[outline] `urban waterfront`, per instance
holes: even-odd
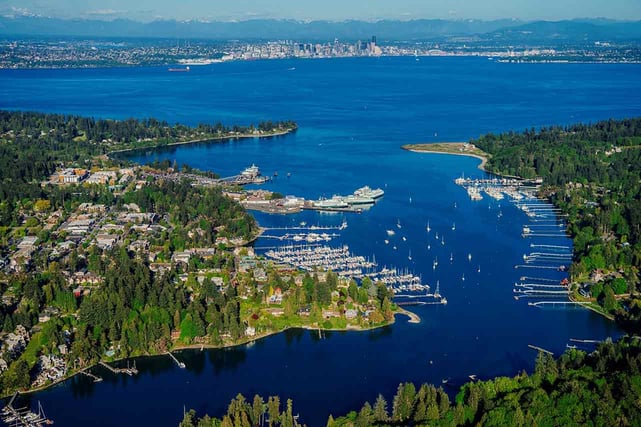
[[[415,326],[400,316],[395,325],[371,332],[325,333],[322,340],[316,331],[290,331],[236,349],[177,352],[188,368],[182,371],[167,357],[138,359],[139,376],[114,378],[99,368],[106,381],[96,384],[81,376],[31,397],[42,402],[49,416],[61,425],[176,425],[184,407],[220,414],[237,393],[293,397],[296,410],[308,425],[323,425],[330,411],[338,414],[375,398],[379,391],[390,397],[400,381],[443,383],[447,378],[450,392],[473,374],[482,379],[532,368],[536,352],[526,346],[536,345],[560,354],[572,338],[599,339],[620,334],[615,325],[585,309],[537,309],[514,299],[513,283],[526,273],[515,268],[532,249],[521,233],[528,216],[507,200],[497,201],[489,197],[475,203],[454,181],[457,176],[485,177],[474,158],[400,151],[401,144],[436,141],[462,141],[486,132],[640,115],[641,101],[628,95],[641,89],[639,65],[498,64],[482,59],[433,58],[415,62],[413,57],[216,64],[179,75],[167,73],[165,68],[78,70],[3,71],[0,82],[1,108],[73,113],[111,118],[152,117],[191,124],[203,121],[242,123],[266,119],[298,121],[300,128],[295,134],[266,140],[251,140],[217,144],[197,144],[132,154],[131,159],[141,163],[167,158],[228,177],[255,162],[268,176],[278,171],[278,177],[263,188],[310,198],[348,193],[363,185],[383,188],[387,194],[375,206],[361,214],[322,214],[312,211],[288,216],[255,214],[261,226],[275,227],[301,224],[337,225],[349,222],[337,243],[348,244],[354,253],[376,258],[378,264],[409,269],[431,285],[438,280],[449,305],[415,307],[423,322]],[[540,244],[571,245],[568,238],[537,239]],[[563,273],[553,271],[539,274],[561,280]],[[258,239],[256,247],[273,246],[273,241]],[[395,237],[387,237],[386,230],[394,228]],[[438,231],[446,244],[432,237]]]

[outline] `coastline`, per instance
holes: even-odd
[[[401,146],[401,149],[412,152],[417,153],[445,154],[462,156],[473,157],[482,161],[478,166],[479,169],[485,172],[489,172],[485,167],[490,155],[477,148],[474,148],[475,151],[471,152],[464,152],[463,150],[468,144],[464,142],[436,142],[432,143],[408,144]]]
[[[114,154],[129,152],[139,150],[154,149],[166,147],[185,145],[206,142],[219,142],[240,139],[249,139],[254,138],[261,139],[286,135],[294,132],[299,128],[295,127],[295,128],[278,131],[273,133],[256,135],[254,134],[240,134],[236,135],[214,136],[206,138],[202,138],[193,140],[172,142],[165,144],[154,144],[116,150],[103,154],[110,158]]]
[[[396,321],[396,315],[404,315],[410,318],[407,323],[418,324],[421,320],[419,316],[410,311],[397,306],[394,317],[391,321],[381,324],[369,327],[351,326],[344,328],[333,329],[333,328],[314,327],[310,325],[289,326],[280,330],[265,332],[252,337],[248,337],[240,342],[235,343],[218,345],[214,344],[198,344],[180,345],[174,346],[165,353],[155,354],[142,354],[126,358],[117,358],[109,361],[101,360],[93,364],[72,372],[48,384],[43,385],[37,388],[26,390],[18,390],[18,395],[26,395],[42,391],[66,381],[80,374],[97,366],[102,362],[107,363],[112,363],[124,360],[145,357],[159,357],[164,356],[169,352],[189,350],[208,349],[225,349],[243,346],[261,339],[279,334],[291,329],[302,329],[322,332],[326,331],[335,332],[365,332],[374,330],[393,325]],[[5,399],[10,397],[11,395],[0,396],[0,399]]]

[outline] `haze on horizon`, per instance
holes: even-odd
[[[62,18],[78,18],[108,20],[123,18],[141,21],[150,21],[162,19],[189,20],[237,20],[260,19],[332,20],[425,19],[477,19],[488,20],[510,18],[528,21],[537,20],[557,20],[581,18],[605,18],[617,20],[641,20],[641,6],[637,0],[519,0],[327,0],[320,2],[302,2],[298,0],[236,0],[232,2],[228,0],[138,0],[134,2],[127,0],[0,0],[0,14],[6,16],[38,16]]]

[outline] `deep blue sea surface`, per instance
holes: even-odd
[[[70,113],[108,118],[151,117],[189,124],[221,121],[228,124],[246,124],[266,119],[296,121],[301,127],[295,134],[277,138],[212,144],[199,144],[132,154],[130,158],[139,162],[167,159],[230,176],[255,162],[269,176],[278,170],[279,176],[263,188],[310,198],[349,193],[364,185],[383,188],[387,194],[375,207],[361,214],[331,215],[307,212],[292,216],[255,214],[262,227],[274,227],[300,224],[339,225],[345,218],[350,225],[333,244],[348,244],[354,253],[372,257],[380,264],[410,269],[432,285],[438,280],[448,305],[414,307],[423,322],[413,326],[400,317],[395,325],[371,332],[328,333],[322,341],[315,332],[291,331],[234,349],[178,353],[188,366],[181,371],[167,357],[138,359],[138,377],[114,377],[96,368],[106,381],[96,384],[81,376],[34,395],[57,425],[177,425],[184,407],[221,415],[234,395],[275,394],[294,399],[295,410],[309,426],[324,425],[329,413],[342,414],[383,393],[390,400],[400,381],[439,383],[449,377],[452,392],[473,373],[482,379],[532,369],[536,353],[526,346],[530,343],[560,354],[572,338],[601,339],[621,334],[614,324],[584,309],[540,309],[514,300],[513,283],[523,275],[561,279],[562,273],[516,270],[532,241],[521,237],[522,226],[530,220],[508,200],[474,202],[452,181],[460,175],[482,177],[476,158],[411,153],[399,149],[405,143],[466,140],[485,133],[641,115],[641,65],[506,64],[475,58],[384,58],[366,59],[237,62],[192,68],[191,73],[168,73],[165,68],[141,68],[86,70],[0,70],[0,108]],[[555,238],[535,242],[569,246],[569,239]],[[255,246],[273,246],[273,240],[260,239]],[[445,236],[445,246],[433,238],[436,231]],[[396,229],[396,236],[389,238],[385,230]],[[433,233],[424,230],[429,220]],[[436,256],[440,265],[432,269]]]

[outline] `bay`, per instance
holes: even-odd
[[[526,215],[506,200],[472,202],[453,181],[458,176],[484,177],[475,158],[411,153],[399,149],[401,144],[436,141],[463,141],[484,133],[641,115],[641,98],[629,95],[641,92],[641,66],[629,64],[503,64],[480,58],[365,58],[361,59],[235,62],[194,68],[188,73],[168,73],[165,67],[82,70],[0,70],[0,108],[69,113],[109,118],[151,117],[194,125],[200,122],[248,123],[266,119],[296,121],[301,128],[294,134],[270,139],[181,146],[130,154],[128,158],[143,163],[165,158],[231,176],[254,162],[269,176],[278,170],[279,176],[263,188],[310,198],[350,193],[364,184],[385,189],[386,195],[371,209],[359,215],[322,215],[312,211],[290,216],[255,214],[262,227],[279,227],[300,224],[339,225],[345,218],[349,225],[335,244],[347,244],[354,253],[375,258],[379,264],[412,270],[433,286],[437,280],[449,304],[411,308],[423,319],[417,326],[401,318],[392,326],[369,332],[328,333],[320,340],[317,332],[294,330],[234,349],[181,352],[176,355],[187,363],[187,370],[179,370],[168,357],[137,359],[138,377],[114,377],[96,367],[106,381],[96,384],[81,376],[30,397],[32,403],[40,399],[48,415],[60,425],[177,425],[184,407],[220,415],[236,393],[274,395],[294,399],[295,410],[308,425],[324,425],[329,413],[339,414],[374,400],[380,391],[390,399],[400,381],[448,383],[450,393],[473,373],[482,379],[532,369],[536,353],[526,346],[534,344],[560,354],[571,338],[600,339],[621,335],[616,325],[584,309],[539,309],[514,300],[513,283],[526,273],[514,268],[531,249],[529,240],[521,238],[521,227],[528,222]],[[569,238],[536,242],[571,245]],[[434,240],[436,230],[447,239],[445,246]],[[273,245],[273,241],[261,238],[255,246]],[[547,272],[546,277],[561,279],[563,273]],[[386,229],[396,229],[394,238],[387,237]],[[440,267],[431,268],[436,256]],[[428,220],[433,232],[425,231]]]

